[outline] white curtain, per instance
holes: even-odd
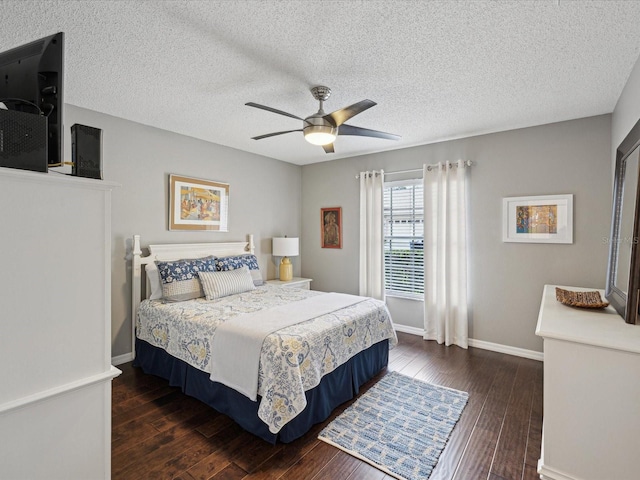
[[[468,169],[465,161],[460,160],[456,163],[449,162],[423,167],[425,223],[425,240],[424,245],[425,265],[424,338],[448,345],[454,344],[468,349],[467,261],[467,200],[466,196]]]
[[[360,182],[360,256],[359,279],[359,295],[384,300],[384,269],[383,246],[383,198],[384,172],[382,171],[361,172],[359,176]]]

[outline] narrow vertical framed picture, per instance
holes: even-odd
[[[342,248],[342,216],[341,207],[330,207],[328,208],[321,208],[321,248]]]
[[[228,226],[229,184],[214,181],[185,177],[171,174],[169,179],[170,189],[169,230],[203,230],[227,232]]]
[[[560,243],[569,244],[573,243],[573,194],[555,195],[520,197],[509,197],[503,199],[503,242],[540,243]]]

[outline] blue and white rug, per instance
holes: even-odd
[[[388,474],[402,480],[429,479],[440,455],[468,400],[468,393],[426,383],[392,371],[387,374],[320,432],[318,438],[370,464]]]

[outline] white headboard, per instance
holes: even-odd
[[[132,297],[132,354],[135,354],[135,328],[138,308],[142,299],[142,293],[144,290],[144,298],[148,298],[149,294],[146,277],[142,275],[142,265],[153,263],[157,260],[162,261],[176,260],[186,258],[198,258],[210,255],[219,257],[246,254],[255,254],[253,235],[249,234],[246,242],[195,243],[189,244],[168,244],[148,245],[149,255],[143,257],[140,242],[140,235],[134,235],[133,240]]]

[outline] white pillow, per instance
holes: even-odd
[[[244,266],[241,268],[227,271],[207,272],[200,272],[199,278],[206,296],[206,300],[213,300],[234,294],[241,293],[256,289],[252,277],[248,267]]]
[[[161,299],[163,295],[162,289],[162,285],[157,267],[154,263],[145,265],[145,270],[151,289],[151,294],[149,299],[153,300],[157,299]]]

